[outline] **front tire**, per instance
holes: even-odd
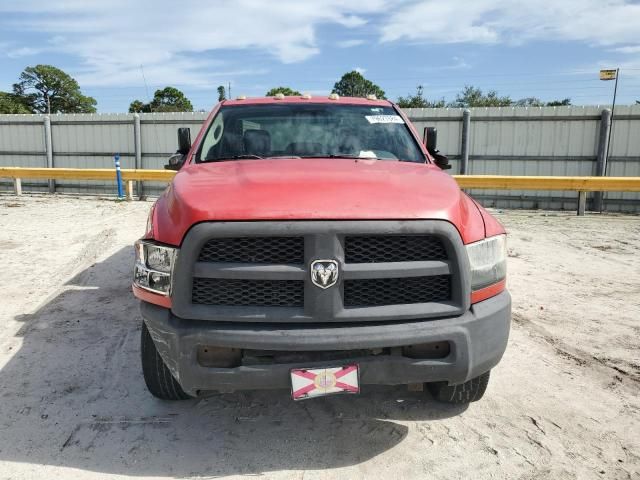
[[[180,385],[175,379],[161,357],[157,350],[152,338],[144,321],[143,320],[141,332],[141,356],[143,376],[147,387],[151,394],[160,399],[165,400],[185,400],[193,397],[185,393]]]
[[[440,402],[454,404],[465,404],[477,401],[483,397],[488,385],[490,375],[489,371],[462,384],[456,385],[449,385],[445,382],[427,383],[427,387],[435,399]]]

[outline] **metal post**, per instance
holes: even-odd
[[[53,157],[52,138],[50,117],[45,115],[44,119],[45,141],[45,146],[46,160],[47,168],[54,168]],[[49,190],[50,193],[55,193],[56,190],[55,181],[56,180],[50,179],[48,180]]]
[[[605,176],[606,174],[608,140],[611,127],[612,110],[604,109],[601,113],[600,127],[598,143],[596,168],[595,175],[598,176]],[[603,192],[594,192],[593,203],[593,210],[598,212],[602,211],[603,201]]]
[[[19,196],[22,195],[22,190],[21,179],[19,178],[15,178],[13,179],[14,185],[14,191],[15,195]]]
[[[122,176],[121,172],[120,157],[119,153],[114,154],[114,159],[116,171],[116,176],[118,196],[119,199],[123,199],[124,196],[123,191]]]
[[[129,180],[126,183],[126,200],[129,201],[133,200],[133,181]]]
[[[142,169],[142,158],[141,135],[141,129],[140,116],[137,112],[134,115],[134,138],[135,160],[134,169]],[[136,193],[140,201],[143,199],[144,191],[144,186],[142,181],[136,181]]]
[[[619,67],[616,70],[616,75],[614,89],[612,104],[611,115],[611,125],[608,136],[607,140],[607,144],[606,159],[608,159],[608,153],[609,155],[611,137],[613,129],[613,125],[615,108],[617,90],[619,75]],[[606,176],[606,170],[605,173]],[[606,164],[605,167],[606,169]]]
[[[461,153],[460,170],[460,174],[464,175],[469,173],[469,153],[470,131],[470,118],[471,114],[470,110],[466,109],[463,112],[462,122],[461,145]]]
[[[579,191],[578,194],[578,206],[577,215],[579,216],[583,216],[585,215],[586,207],[586,192],[584,191]]]

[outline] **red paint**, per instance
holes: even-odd
[[[175,177],[171,185],[158,201],[154,217],[154,231],[156,240],[172,245],[179,245],[188,229],[196,223],[206,221],[282,220],[382,220],[441,219],[449,221],[457,227],[465,243],[481,240],[485,235],[483,222],[477,208],[459,189],[454,179],[433,165],[391,161],[330,159],[275,159],[271,160],[246,160],[186,165]]]
[[[506,279],[505,279],[497,283],[481,289],[471,292],[471,304],[477,303],[492,297],[500,293],[505,290],[506,286]]]
[[[132,285],[134,296],[141,300],[161,306],[167,308],[171,308],[172,304],[171,300],[169,297],[153,293],[146,290],[140,288],[134,285]]]
[[[207,221],[314,220],[403,220],[440,219],[451,223],[458,229],[465,245],[504,232],[503,226],[483,208],[460,190],[454,179],[434,165],[417,132],[401,110],[387,100],[369,100],[361,98],[342,98],[333,101],[325,97],[286,97],[280,100],[269,97],[241,100],[228,100],[215,105],[194,142],[184,167],[179,171],[152,210],[153,238],[162,243],[179,246],[190,227],[197,223]],[[427,163],[416,163],[359,159],[290,159],[240,160],[200,164],[194,164],[193,156],[220,106],[278,103],[313,103],[393,106],[406,121],[427,159]],[[143,300],[170,307],[171,299],[133,287],[135,295]],[[472,293],[472,303],[493,296],[505,288],[503,283]]]
[[[471,199],[478,209],[482,217],[485,228],[485,234],[486,238],[501,234],[505,234],[506,232],[503,225],[475,200]]]

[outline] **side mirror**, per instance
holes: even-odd
[[[169,157],[168,162],[164,167],[167,170],[173,170],[177,171],[183,166],[186,156],[178,152]]]
[[[178,148],[177,152],[183,155],[187,155],[191,147],[191,140],[190,129],[185,127],[181,127],[183,128],[178,128]]]
[[[426,148],[429,153],[433,158],[437,166],[443,170],[451,169],[451,165],[449,163],[448,157],[440,153],[437,149],[437,128],[433,127],[425,127],[424,132],[423,140]]]
[[[437,128],[433,127],[424,127],[423,141],[424,143],[430,153],[433,151],[437,151]]]

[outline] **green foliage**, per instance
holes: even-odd
[[[50,65],[37,65],[33,67],[27,67],[21,74],[17,83],[13,85],[13,94],[21,99],[20,102],[27,106],[31,113],[96,113],[96,99],[83,95],[76,80],[63,71]]]
[[[150,106],[139,100],[135,100],[130,104],[129,109],[129,113],[149,113],[150,111]]]
[[[335,83],[332,93],[336,93],[341,96],[354,97],[365,97],[372,94],[376,96],[379,99],[385,99],[385,92],[380,87],[364,77],[363,75],[356,71],[352,71],[343,75],[339,81]]]
[[[291,89],[290,87],[279,86],[274,88],[270,89],[266,94],[267,97],[271,96],[275,96],[276,94],[281,93],[286,96],[298,96],[302,95],[299,91]]]
[[[28,114],[32,113],[28,106],[24,103],[22,98],[11,93],[4,92],[0,92],[0,114]]]
[[[558,100],[554,100],[546,103],[546,106],[570,106],[571,104],[571,99],[569,98],[564,98],[566,99]]]
[[[514,106],[527,107],[540,107],[545,106],[545,103],[538,98],[536,97],[525,97],[527,98],[520,99],[514,102],[513,103]]]
[[[218,101],[220,102],[226,99],[226,91],[224,86],[221,85],[217,87],[218,97]]]
[[[155,91],[153,100],[149,103],[144,103],[139,100],[135,100],[130,104],[129,113],[140,112],[193,112],[193,107],[191,103],[184,93],[174,87],[167,86],[163,89]]]
[[[441,108],[445,107],[445,102],[444,98],[440,100],[434,101],[427,100],[423,96],[423,86],[419,85],[416,89],[416,93],[413,95],[407,95],[407,97],[399,97],[397,103],[400,108]]]
[[[509,106],[513,104],[513,102],[509,96],[499,97],[496,91],[490,91],[484,94],[480,88],[476,88],[472,86],[465,86],[462,92],[457,95],[455,101],[449,104],[449,106],[458,108],[479,107],[494,107]]]

